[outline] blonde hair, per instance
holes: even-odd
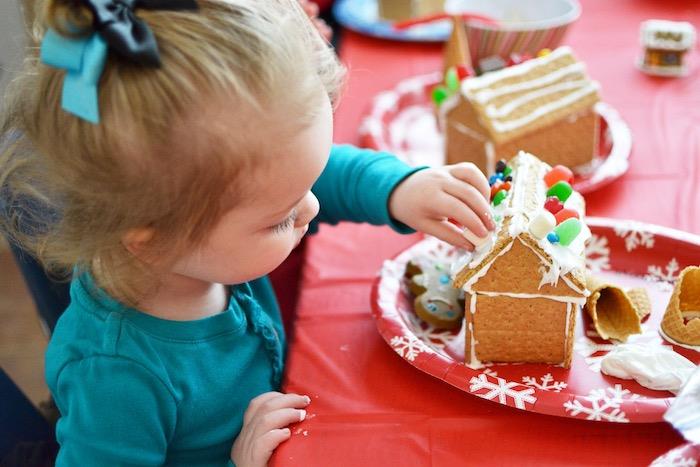
[[[135,304],[159,282],[153,269],[130,254],[121,242],[130,229],[149,227],[156,233],[150,243],[163,257],[174,260],[184,249],[200,242],[238,195],[231,190],[263,157],[239,129],[240,145],[221,147],[215,136],[226,126],[229,133],[236,133],[236,126],[252,115],[262,119],[284,108],[293,111],[283,116],[302,125],[314,111],[322,88],[335,103],[344,71],[331,49],[320,37],[294,0],[198,0],[199,10],[186,12],[137,10],[136,14],[146,22],[156,37],[162,63],[160,68],[143,67],[110,52],[99,86],[100,123],[96,126],[60,110],[63,72],[39,63],[37,50],[31,51],[21,75],[10,86],[1,129],[6,146],[0,157],[0,198],[4,198],[12,214],[0,222],[12,239],[36,255],[50,271],[90,271],[100,285],[126,304]],[[38,44],[47,24],[62,33],[83,34],[91,32],[92,13],[77,0],[49,0],[33,29]],[[198,121],[199,111],[206,113],[206,104],[225,93],[240,112],[240,122]]]

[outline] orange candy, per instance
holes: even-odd
[[[503,189],[503,182],[499,181],[496,181],[491,187],[490,198],[492,201],[496,194],[496,193],[502,189]]]
[[[568,208],[564,208],[555,214],[556,224],[558,225],[567,219],[572,218],[579,219],[579,215],[577,211]]]
[[[566,167],[562,165],[556,165],[544,176],[544,180],[548,188],[560,181],[564,181],[572,185],[574,178],[572,171]]]

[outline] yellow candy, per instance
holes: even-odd
[[[543,57],[550,54],[551,52],[552,51],[548,48],[544,48],[537,52],[537,57]]]

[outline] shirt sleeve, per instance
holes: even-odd
[[[321,175],[312,188],[312,192],[318,197],[321,211],[310,227],[311,232],[316,232],[318,222],[335,224],[341,221],[364,222],[376,225],[388,225],[400,233],[410,233],[414,231],[409,227],[391,218],[388,206],[389,198],[395,187],[413,173],[426,167],[410,167],[392,154],[357,148],[350,145],[337,145],[332,148],[328,163]]]
[[[84,465],[110,465],[159,466],[165,463],[168,444],[175,428],[177,407],[174,397],[161,380],[143,366],[130,360],[119,357],[98,356],[68,363],[60,372],[51,390],[61,415],[56,428],[56,434],[60,447],[56,463],[57,467]]]

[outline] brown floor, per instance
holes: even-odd
[[[47,342],[28,291],[9,251],[0,242],[0,366],[24,392],[35,405],[40,401],[47,399],[49,394],[43,379],[43,356]]]

